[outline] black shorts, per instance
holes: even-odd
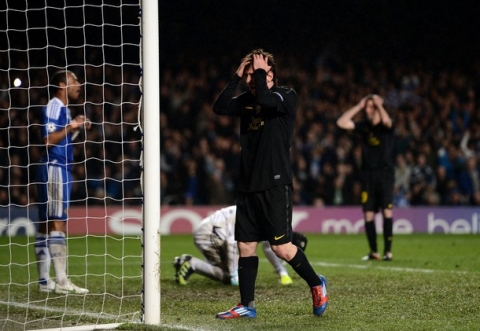
[[[392,209],[393,203],[394,177],[394,172],[389,169],[382,169],[380,170],[363,170],[362,173],[363,189],[361,195],[361,201],[364,212],[369,211],[377,212],[384,209]]]
[[[285,186],[278,186],[266,191],[245,193],[240,191],[237,196],[237,206],[235,230],[235,240],[241,242],[254,242],[267,241],[274,245],[285,244],[291,242],[292,232],[292,188],[289,184]]]

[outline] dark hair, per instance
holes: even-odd
[[[51,95],[54,95],[58,91],[60,87],[60,83],[62,83],[67,84],[68,78],[68,74],[72,72],[68,70],[63,70],[57,72],[51,77],[49,85],[49,91]]]
[[[273,81],[275,85],[277,85],[277,81],[276,66],[273,54],[265,51],[260,48],[252,50],[249,54],[247,54],[244,58],[244,59],[249,58],[253,58],[254,53],[255,54],[260,54],[268,58],[267,65],[271,66],[270,70],[273,74]]]
[[[365,110],[367,105],[366,105],[369,100],[372,100],[373,101],[374,94],[372,93],[370,94],[368,94],[365,98],[365,104],[363,108],[363,110]],[[375,104],[374,102],[374,108],[377,108]]]

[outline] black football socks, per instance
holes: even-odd
[[[384,218],[383,226],[383,230],[385,253],[390,252],[391,252],[391,249],[393,237],[393,218],[389,217],[391,218]]]
[[[238,261],[238,267],[239,285],[241,304],[247,307],[251,308],[255,308],[254,296],[255,298],[255,285],[258,269],[259,260],[257,256],[252,256],[250,257],[240,257]]]
[[[373,220],[369,221],[365,220],[365,231],[369,245],[371,252],[377,252],[377,246],[376,235],[377,237],[375,223]]]
[[[308,284],[310,288],[320,285],[321,283],[320,279],[314,270],[306,257],[304,253],[301,249],[297,249],[297,253],[291,260],[287,262],[301,278],[305,280]]]

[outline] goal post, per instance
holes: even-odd
[[[160,325],[160,167],[159,32],[157,0],[82,0],[56,1],[5,0],[0,5],[0,330],[67,330],[75,326],[83,330],[109,328],[125,323]],[[81,85],[79,98],[67,104],[72,116],[82,115],[90,119],[92,125],[89,130],[82,129],[72,143],[74,156],[65,244],[67,248],[66,270],[69,279],[78,286],[90,290],[85,294],[57,292],[55,288],[42,287],[37,267],[38,256],[50,250],[50,244],[59,239],[49,240],[50,233],[42,239],[38,237],[39,211],[37,185],[44,182],[35,175],[46,149],[40,129],[51,124],[42,124],[41,111],[53,96],[51,89],[52,75],[61,70],[69,70],[77,76]],[[57,274],[51,262],[49,276],[55,285]]]
[[[160,324],[160,225],[160,130],[159,69],[159,35],[158,12],[158,0],[143,0],[142,21],[143,38],[142,43],[142,55],[143,67],[148,70],[143,70],[143,100],[142,104],[144,121],[144,154],[143,161],[144,221],[143,235],[144,243],[144,320],[146,324]]]

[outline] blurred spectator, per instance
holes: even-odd
[[[407,163],[404,154],[397,154],[396,158],[395,167],[394,197],[394,205],[400,207],[405,207],[409,205],[410,196],[409,193],[410,192],[411,166]]]
[[[382,59],[363,60],[332,51],[320,58],[315,54],[299,57],[295,54],[281,54],[276,61],[284,62],[278,76],[280,85],[292,85],[298,93],[297,121],[292,153],[292,159],[295,182],[295,203],[305,205],[357,204],[360,199],[358,188],[359,170],[362,163],[360,147],[353,135],[341,134],[335,127],[335,121],[348,106],[370,91],[382,94],[395,122],[395,154],[406,161],[397,161],[396,170],[395,202],[396,206],[430,204],[438,200],[439,204],[479,205],[479,191],[471,189],[472,178],[467,169],[470,158],[476,159],[477,169],[480,158],[480,106],[477,93],[480,65],[451,66],[428,59],[407,63]],[[238,125],[233,118],[212,115],[211,105],[229,77],[222,77],[231,61],[213,53],[207,57],[196,55],[193,65],[184,63],[190,57],[180,57],[161,61],[160,85],[161,204],[192,204],[196,205],[231,202],[235,199],[239,165]],[[76,148],[76,160],[85,159],[86,172],[81,174],[82,167],[75,167],[73,192],[74,204],[97,203],[118,203],[122,199],[127,199],[126,203],[140,203],[140,133],[137,129],[140,92],[138,87],[139,69],[132,67],[99,66],[87,65],[76,73],[86,82],[84,99],[72,108],[73,115],[86,113],[94,125],[87,135],[85,144]],[[15,89],[8,86],[10,80],[6,70],[0,72],[0,205],[29,203],[30,186],[35,166],[29,160],[37,160],[42,151],[38,127],[38,106],[45,103],[47,77],[44,69],[29,68],[30,89]],[[416,183],[405,187],[406,168],[414,168],[419,162],[413,157],[423,154],[436,180],[432,183]],[[81,64],[85,57],[79,52],[77,62]],[[419,167],[414,177],[423,175]],[[344,165],[351,167],[344,175]],[[3,64],[9,61],[0,54]]]
[[[475,156],[470,156],[465,163],[464,167],[460,172],[458,177],[459,189],[460,192],[463,196],[463,201],[467,204],[474,204],[476,192],[480,192],[480,169],[477,164]]]
[[[410,180],[411,195],[410,204],[413,205],[421,205],[430,204],[424,199],[428,196],[424,195],[426,191],[433,192],[436,186],[436,179],[434,171],[427,163],[427,159],[425,154],[421,153],[416,157],[417,162],[412,168]]]

